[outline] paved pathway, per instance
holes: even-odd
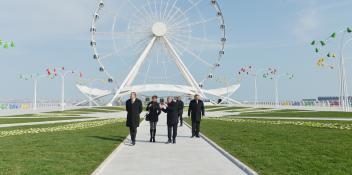
[[[191,131],[187,126],[179,127],[177,140],[177,144],[164,144],[167,139],[166,118],[165,114],[162,114],[157,129],[156,143],[149,143],[149,123],[143,121],[140,128],[139,126],[137,137],[137,142],[135,146],[130,146],[129,141],[121,144],[100,166],[93,174],[96,175],[114,175],[116,174],[131,175],[141,174],[146,175],[157,175],[161,174],[166,175],[212,175],[216,174],[223,175],[241,175],[245,173],[202,138],[190,138]]]

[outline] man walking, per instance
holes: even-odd
[[[137,126],[138,127],[139,127],[140,119],[140,115],[143,109],[142,105],[142,101],[137,98],[137,94],[134,92],[133,91],[130,95],[130,99],[126,101],[126,105],[127,117],[126,126],[130,128],[130,132],[132,144],[133,147],[136,143]]]
[[[195,135],[198,139],[199,138],[200,126],[201,119],[205,114],[204,108],[204,104],[202,100],[200,100],[200,97],[197,93],[194,97],[194,99],[190,101],[188,112],[188,116],[191,116],[192,124],[192,139]]]
[[[184,103],[181,99],[181,98],[179,95],[177,98],[176,104],[177,102],[178,110],[178,114],[180,121],[180,126],[183,126],[183,118],[182,114],[183,116]]]
[[[167,104],[162,106],[161,109],[163,112],[167,113],[167,117],[168,135],[168,144],[172,142],[174,145],[176,142],[176,141],[178,122],[179,118],[178,117],[178,107],[176,103],[173,99],[172,97],[168,97],[167,100]],[[172,136],[172,141],[171,139]]]

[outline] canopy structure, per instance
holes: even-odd
[[[85,96],[89,99],[80,102],[76,104],[77,106],[82,105],[87,103],[91,104],[93,102],[95,105],[100,106],[100,105],[96,100],[100,99],[101,98],[105,97],[111,94],[112,92],[109,90],[103,90],[94,88],[90,88],[90,87],[78,84],[76,84],[77,89]]]
[[[119,94],[113,94],[112,91],[90,88],[86,86],[80,85],[76,85],[78,89],[83,94],[88,97],[88,100],[82,101],[76,105],[81,105],[88,102],[93,102],[99,106],[95,100],[105,97],[109,95],[114,95],[119,97],[128,96],[132,92],[142,93],[151,92],[169,92],[180,93],[189,95],[193,94],[197,94],[198,90],[191,86],[183,85],[161,84],[144,84],[146,85],[141,85],[127,86],[122,89]],[[231,103],[235,103],[239,104],[240,102],[230,98],[229,97],[236,92],[239,88],[241,84],[235,84],[230,86],[222,88],[206,90],[202,89],[202,93],[222,99]]]

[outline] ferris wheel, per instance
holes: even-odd
[[[99,0],[95,10],[90,30],[91,34],[91,40],[90,44],[93,51],[93,57],[98,65],[97,70],[106,75],[108,82],[118,84],[114,97],[111,102],[120,97],[132,91],[168,91],[192,94],[199,94],[205,98],[205,92],[204,88],[209,88],[207,81],[214,78],[215,71],[219,68],[221,59],[224,54],[224,50],[226,38],[224,18],[218,0],[122,0],[118,1],[108,0]]]

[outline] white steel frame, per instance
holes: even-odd
[[[111,106],[114,101],[127,94],[123,93],[123,89],[135,89],[131,86],[141,67],[150,53],[156,42],[159,42],[165,46],[166,50],[188,84],[193,93],[194,94],[198,94],[204,98],[206,98],[203,87],[203,83],[207,80],[213,78],[213,74],[216,68],[220,67],[220,63],[221,59],[224,54],[224,48],[226,40],[224,18],[218,2],[217,0],[211,0],[211,5],[215,8],[216,16],[212,19],[202,19],[202,20],[190,23],[186,18],[187,13],[197,7],[203,0],[192,1],[188,0],[187,2],[191,3],[191,7],[186,7],[186,11],[180,11],[179,7],[177,7],[178,0],[173,1],[169,0],[160,0],[161,5],[162,4],[158,10],[156,3],[159,0],[155,0],[155,7],[152,7],[149,1],[146,1],[149,8],[143,8],[137,5],[131,0],[127,0],[126,3],[134,8],[139,18],[145,18],[145,21],[153,21],[154,25],[150,26],[152,37],[138,58],[136,62],[128,74],[117,89],[108,106]],[[182,46],[184,42],[180,39],[175,39],[175,36],[181,36],[177,31],[190,32],[190,28],[194,25],[206,23],[212,20],[219,20],[219,28],[221,35],[219,40],[220,46],[218,55],[214,64],[208,63],[184,46]],[[204,79],[198,82],[193,76],[182,60],[178,50],[175,46],[183,49],[195,58],[210,67],[209,72]],[[92,22],[91,31],[92,35],[91,44],[94,54],[94,59],[96,59],[102,71],[108,78],[109,82],[113,82],[114,78],[105,68],[98,53],[96,36],[99,34],[104,34],[97,32],[97,23],[104,8],[106,0],[100,0],[97,8],[96,8]],[[112,26],[113,31],[105,34],[111,34],[113,37],[119,34],[132,35],[138,34],[128,32],[122,33],[114,32],[116,20]],[[155,21],[154,16],[159,16],[160,21]],[[113,15],[115,20],[119,17],[117,13]],[[168,36],[167,31],[171,34],[172,42]],[[170,86],[169,84],[165,84],[163,90]],[[225,98],[230,101],[235,101],[226,96]],[[154,14],[159,10],[160,14]],[[138,25],[145,25],[145,22]],[[171,85],[177,87],[181,85]],[[170,29],[167,28],[169,23]],[[151,13],[153,15],[147,15]],[[186,37],[183,34],[182,37]],[[223,98],[223,96],[217,96]]]

